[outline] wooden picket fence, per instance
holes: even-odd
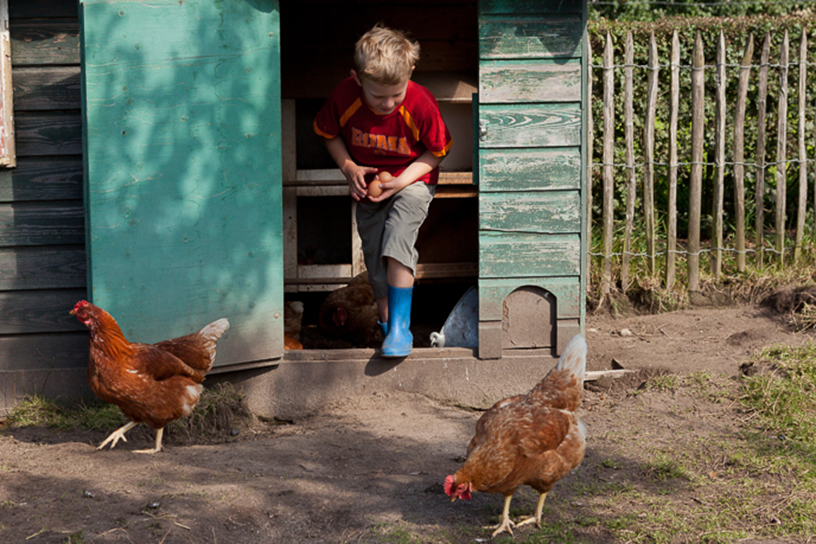
[[[788,163],[800,163],[795,235],[792,241],[793,261],[797,263],[802,256],[808,193],[806,131],[807,35],[803,30],[799,46],[798,79],[798,158],[789,157],[787,148],[789,48],[789,38],[787,30],[779,46],[778,63],[771,64],[771,35],[765,34],[758,65],[754,65],[754,36],[747,37],[738,71],[738,90],[730,129],[726,117],[726,47],[723,32],[719,33],[715,65],[706,66],[701,35],[697,33],[689,66],[680,66],[680,42],[676,30],[672,36],[670,58],[667,65],[660,66],[654,34],[650,38],[647,71],[648,85],[642,115],[642,164],[636,164],[634,153],[634,79],[633,40],[631,32],[626,37],[623,64],[615,64],[613,43],[609,33],[605,37],[602,65],[593,65],[589,71],[587,95],[593,97],[593,71],[602,72],[603,116],[595,127],[590,106],[588,114],[588,247],[592,247],[592,182],[595,169],[602,169],[601,235],[600,253],[590,253],[590,262],[602,263],[600,292],[608,295],[613,284],[613,259],[620,257],[620,282],[624,290],[629,286],[632,253],[631,240],[635,221],[641,221],[645,230],[646,252],[638,255],[646,259],[649,272],[658,277],[657,256],[663,255],[663,279],[667,288],[673,287],[677,278],[678,256],[686,255],[688,291],[698,291],[700,286],[700,255],[709,252],[712,275],[722,275],[723,251],[735,251],[737,271],[744,272],[749,264],[759,267],[766,265],[766,254],[772,254],[779,263],[785,262],[786,172]],[[701,245],[702,188],[704,160],[705,100],[704,84],[705,70],[716,70],[715,158],[711,165],[715,168],[711,236],[706,248]],[[662,68],[670,71],[668,134],[668,157],[655,158],[655,126],[659,86],[658,74]],[[678,156],[678,119],[681,69],[691,70],[691,92],[685,94],[691,102],[691,131],[690,156],[682,163]],[[776,123],[777,143],[775,162],[766,162],[768,82],[770,68],[779,71],[779,85]],[[625,168],[625,217],[623,251],[613,255],[615,172]],[[658,164],[668,168],[668,208],[665,212],[665,240],[656,240],[656,214],[654,198],[655,168]],[[678,171],[680,167],[689,167],[688,237],[683,246],[679,246],[677,237],[678,191]],[[625,164],[616,164],[615,113],[615,70],[623,70]],[[753,162],[746,162],[744,134],[749,87],[756,77],[757,125],[756,155]],[[772,244],[763,240],[765,180],[766,169],[776,165],[776,198],[773,206],[775,234]],[[752,249],[746,247],[745,202],[745,167],[756,167],[754,195],[756,222]],[[724,247],[723,231],[724,183],[726,168],[733,168],[735,228],[728,240],[734,247]],[[642,219],[636,218],[635,206],[639,185],[642,185]],[[603,149],[593,150],[594,131],[603,129]],[[729,162],[725,147],[727,130],[733,130],[733,143]],[[755,258],[747,260],[747,254],[754,254]]]

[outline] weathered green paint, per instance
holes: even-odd
[[[549,278],[531,278],[520,281],[516,279],[483,279],[479,285],[479,320],[484,321],[501,321],[503,316],[503,302],[508,295],[522,287],[529,286],[541,288],[553,294],[556,299],[556,311],[558,318],[574,318],[580,316],[580,284],[576,277],[551,277]]]
[[[580,15],[555,19],[527,21],[522,19],[492,19],[481,22],[479,30],[479,54],[481,59],[518,59],[533,58],[538,59],[561,58],[581,58],[583,29]]]
[[[192,331],[219,317],[228,317],[233,325],[219,344],[217,365],[273,359],[282,356],[283,283],[280,112],[279,12],[277,0],[188,0],[184,2],[83,0],[80,5],[82,32],[86,191],[89,267],[89,296],[117,319],[130,340],[149,342]]]
[[[580,14],[583,6],[585,10],[585,3],[581,1],[569,0],[480,0],[479,5],[480,12],[484,15],[493,14],[515,14],[538,15],[561,14],[571,13],[576,14]]]
[[[480,236],[479,259],[479,278],[515,278],[557,276],[578,276],[580,272],[580,257],[581,245],[579,235],[544,235],[521,233],[501,233],[481,231]]]
[[[480,193],[488,192],[580,189],[581,161],[580,148],[539,149],[530,148],[528,149],[480,149],[479,173],[480,177]]]
[[[529,104],[511,105],[480,105],[480,119],[484,128],[484,138],[480,140],[480,147],[547,147],[576,146],[580,145],[581,125],[581,113],[580,104],[565,104],[558,103],[534,105]]]
[[[479,227],[481,231],[520,232],[544,234],[579,233],[581,205],[580,191],[540,191],[538,192],[506,193],[483,193],[479,199]]]
[[[581,102],[581,83],[582,79],[580,59],[557,63],[552,61],[484,61],[480,62],[479,95],[482,104],[497,103],[562,102]]]

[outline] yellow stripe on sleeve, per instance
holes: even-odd
[[[353,104],[344,112],[340,119],[340,126],[343,128],[351,116],[353,116],[356,111],[361,107],[362,103],[361,99],[357,98]]]
[[[411,115],[405,108],[406,107],[401,106],[399,110],[402,117],[409,128],[412,132],[415,141],[419,141],[420,137],[418,128],[415,124]]]

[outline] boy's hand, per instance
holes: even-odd
[[[342,171],[348,182],[351,197],[356,201],[360,201],[367,196],[367,185],[365,179],[366,174],[377,173],[377,168],[360,166],[353,164],[348,164]]]
[[[411,183],[400,179],[400,177],[391,177],[388,172],[383,171],[374,179],[389,179],[389,181],[380,181],[379,183],[382,193],[375,197],[369,194],[369,200],[375,203],[380,202],[389,198]],[[386,176],[383,174],[389,174]]]

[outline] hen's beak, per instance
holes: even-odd
[[[450,502],[453,503],[456,499],[457,498],[456,495],[452,495],[450,499]]]
[[[73,309],[68,313],[71,315],[76,315],[76,313],[74,309]]]

